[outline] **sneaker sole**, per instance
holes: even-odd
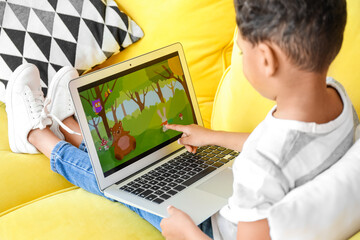
[[[58,85],[60,81],[64,76],[66,74],[70,71],[73,71],[74,68],[70,67],[64,67],[60,69],[58,73],[56,73],[57,77],[56,79],[53,79],[48,88],[47,98],[51,98],[55,93],[54,93],[54,89],[57,89]],[[63,139],[65,138],[63,134],[61,132],[58,125],[55,127],[51,127],[51,129],[55,134],[57,136],[61,139]]]
[[[18,77],[22,72],[31,67],[33,67],[33,65],[25,65],[15,73],[17,75],[13,75],[10,81],[8,81],[6,92],[6,109],[8,121],[8,135],[10,148],[14,153],[22,153],[22,151],[21,151],[17,148],[15,138],[14,123],[13,110],[12,112],[13,107],[12,100],[10,93],[11,92],[13,91],[13,87],[15,83],[15,79],[18,79]],[[9,131],[10,129],[13,131]]]

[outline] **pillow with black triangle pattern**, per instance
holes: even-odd
[[[12,73],[21,63],[31,63],[36,65],[39,69],[44,93],[46,94],[48,85],[56,72],[63,66],[74,66],[80,74],[103,62],[112,55],[117,53],[143,37],[143,32],[137,24],[118,8],[117,4],[112,0],[0,0],[0,101],[5,102],[5,89]]]

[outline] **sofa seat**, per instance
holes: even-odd
[[[13,210],[0,217],[0,239],[135,239],[150,239],[148,240],[162,239],[161,233],[148,223],[133,212],[119,203],[108,200],[104,198],[87,192],[76,187],[70,187],[59,191],[25,205],[20,208]]]
[[[7,120],[4,103],[0,103],[0,177],[1,175],[0,187],[1,191],[0,196],[0,213],[13,208],[18,208],[27,203],[44,196],[73,186],[61,176],[51,171],[48,158],[41,154],[37,154],[33,155],[29,154],[16,154],[11,152],[8,142],[7,125]]]

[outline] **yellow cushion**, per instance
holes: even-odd
[[[245,78],[242,69],[242,57],[238,52],[240,51],[236,43],[233,46],[233,52],[231,60],[231,65],[224,74],[221,80],[215,97],[212,115],[211,126],[212,129],[219,130],[243,132],[251,132],[265,117],[267,113],[274,104],[273,102],[264,98],[258,93],[254,89]],[[235,31],[234,38],[236,42],[237,31]]]
[[[242,60],[240,55],[236,53],[238,46],[234,44],[231,67],[225,72],[220,83],[215,97],[211,123],[212,129],[245,132],[251,132],[265,117],[267,113],[275,103],[264,98],[253,89],[244,76],[242,70]],[[360,113],[360,69],[358,65],[360,61],[360,31],[357,30],[360,29],[360,1],[356,0],[348,0],[348,22],[345,31],[344,42],[341,51],[331,66],[330,70],[328,75],[333,77],[344,85],[358,113]]]
[[[347,0],[348,8],[348,21],[346,26],[344,38],[344,42],[341,50],[339,54],[335,60],[332,64],[329,71],[329,76],[332,76],[343,84],[347,91],[358,114],[360,113],[360,70],[359,66],[360,58],[360,30],[360,0]]]
[[[354,235],[354,236],[349,239],[350,240],[360,240],[360,232]]]
[[[5,104],[0,103],[0,174],[1,178],[0,185],[1,192],[0,203],[0,213],[9,209],[33,200],[45,195],[55,192],[59,190],[73,186],[61,176],[51,171],[50,166],[49,159],[41,154],[32,155],[28,154],[16,154],[11,152],[8,144],[7,123],[5,108]]]
[[[58,194],[38,201],[2,216],[0,219],[0,239],[10,239],[14,240],[19,239],[122,239],[126,240],[141,239],[147,239],[152,240],[159,239],[163,239],[160,232],[150,224],[124,206],[119,203],[113,202],[102,197],[87,192],[81,189],[77,189]]]
[[[210,126],[210,119],[212,108],[213,99],[222,73],[230,62],[230,55],[233,30],[235,26],[235,14],[232,0],[216,0],[196,1],[190,0],[172,1],[154,0],[150,1],[146,0],[140,0],[124,1],[116,0],[120,8],[130,15],[143,30],[145,35],[143,39],[123,51],[119,54],[112,57],[103,64],[99,66],[100,68],[132,58],[176,42],[180,42],[183,46],[198,99],[202,116],[207,127]]]

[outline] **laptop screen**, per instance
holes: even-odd
[[[170,54],[97,81],[78,89],[90,132],[94,143],[104,176],[108,176],[165,146],[175,141],[180,137],[181,133],[166,129],[165,124],[180,124],[184,125],[197,123],[180,60],[177,52]]]

